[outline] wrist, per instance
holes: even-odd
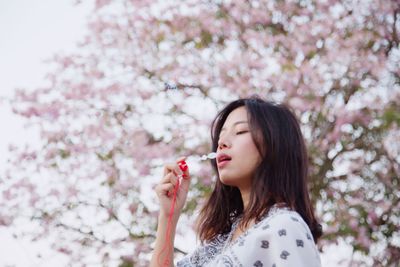
[[[171,214],[167,213],[160,211],[158,218],[158,221],[161,222],[167,223],[170,217],[170,215]],[[178,213],[174,213],[172,216],[172,223],[175,223],[175,225],[178,221],[180,216],[180,212]]]

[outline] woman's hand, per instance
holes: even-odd
[[[151,267],[166,266],[173,266],[173,251],[176,226],[182,209],[185,203],[190,183],[190,178],[187,166],[183,165],[182,164],[185,159],[184,157],[179,159],[174,163],[168,163],[164,165],[164,175],[159,184],[155,188],[160,204],[160,211],[155,244],[154,250],[150,265]],[[176,189],[176,196],[174,210],[171,219],[169,216],[175,195],[174,193]],[[183,171],[181,169],[179,165],[182,167]]]
[[[182,171],[178,164],[181,161],[186,159],[183,157],[178,159],[175,163],[168,163],[164,165],[164,175],[159,184],[155,188],[160,204],[160,216],[165,218],[169,216],[170,211],[174,196],[174,190],[178,187],[176,195],[176,201],[173,216],[177,220],[185,203],[190,183],[190,179],[189,170]]]

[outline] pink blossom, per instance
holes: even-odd
[[[13,221],[11,217],[3,215],[4,214],[0,214],[0,226],[6,226],[6,227],[12,224]]]
[[[151,239],[130,240],[137,231],[151,236],[158,213],[141,200],[129,205],[139,197],[147,181],[157,181],[155,175],[162,162],[184,155],[209,151],[210,144],[208,128],[215,114],[228,100],[257,93],[269,100],[286,103],[294,109],[307,133],[310,167],[310,188],[329,237],[321,237],[324,244],[351,237],[355,249],[380,245],[386,252],[367,255],[378,260],[384,258],[398,259],[389,242],[395,235],[389,231],[398,220],[393,197],[400,194],[392,182],[400,170],[398,159],[398,128],[395,123],[400,97],[399,85],[395,83],[399,62],[393,23],[396,6],[393,1],[349,1],[344,4],[340,1],[208,1],[98,0],[88,23],[89,34],[81,41],[77,53],[53,56],[54,69],[45,76],[49,85],[33,91],[18,89],[12,101],[13,111],[29,123],[39,126],[41,138],[39,147],[29,144],[26,149],[15,145],[9,147],[12,155],[2,181],[0,215],[0,225],[11,225],[20,213],[42,218],[34,234],[37,239],[53,236],[58,245],[53,248],[67,254],[73,264],[84,264],[90,254],[85,249],[94,248],[100,264],[107,265],[111,254],[118,258],[125,256],[117,246],[133,245],[138,266],[146,266]],[[201,184],[212,187],[213,175],[210,167],[204,164],[196,175]],[[184,108],[189,99],[212,104],[212,109],[201,110],[202,115]],[[113,238],[105,228],[121,227],[120,219],[131,232],[124,237]],[[79,230],[103,234],[105,239],[114,245],[114,249],[83,234]],[[62,229],[58,225],[69,220],[83,227],[77,231]],[[147,128],[149,114],[159,116],[160,120],[151,123],[160,126],[156,132]],[[165,81],[179,85],[176,91],[164,90]],[[388,236],[387,240],[374,240],[383,230]],[[349,214],[349,207],[369,211]],[[394,214],[382,220],[381,215],[392,210]],[[91,214],[96,210],[90,221],[85,221],[85,214]],[[352,231],[341,231],[346,224]],[[199,208],[205,199],[198,198]],[[201,109],[195,105],[188,108]]]

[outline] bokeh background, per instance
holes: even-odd
[[[397,266],[400,256],[400,4],[396,0],[322,1],[190,0],[184,1],[129,0],[101,1],[19,1],[0,1],[0,72],[0,106],[2,126],[0,185],[0,235],[3,241],[1,263],[5,266],[147,266],[155,233],[158,206],[152,189],[161,176],[162,164],[179,156],[210,153],[209,126],[217,111],[226,103],[239,97],[258,94],[270,100],[290,105],[300,120],[309,151],[311,196],[325,233],[319,245],[324,266]],[[178,227],[176,247],[176,259],[193,250],[197,244],[193,227],[198,210],[212,187],[214,177],[208,164],[193,163],[190,167],[194,178],[187,205]]]

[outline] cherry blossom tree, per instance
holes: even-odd
[[[47,76],[48,86],[32,91],[18,90],[13,100],[14,111],[40,130],[40,144],[23,146],[13,145],[10,166],[1,179],[0,225],[18,224],[22,220],[28,220],[35,228],[28,233],[35,239],[47,238],[52,241],[54,249],[67,255],[74,266],[85,266],[91,263],[107,266],[147,266],[155,231],[157,207],[151,188],[161,177],[162,164],[179,156],[208,153],[210,148],[209,129],[212,118],[224,104],[235,98],[257,94],[268,99],[290,105],[299,117],[309,148],[311,194],[325,232],[320,247],[343,240],[354,248],[354,264],[369,262],[377,266],[394,266],[400,259],[400,67],[400,4],[395,0],[360,0],[356,1],[318,0],[265,1],[223,0],[206,1],[198,0],[177,1],[165,0],[121,0],[117,1],[97,0],[88,24],[90,31],[75,54],[55,55],[51,62],[53,69]],[[196,211],[211,189],[213,176],[207,163],[193,166],[193,185],[185,211],[189,215]]]

